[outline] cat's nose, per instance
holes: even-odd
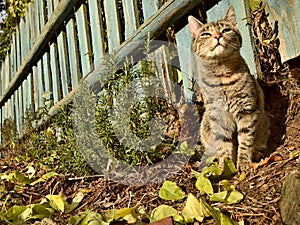
[[[218,40],[222,37],[221,34],[217,33],[218,34],[214,34],[213,37]]]

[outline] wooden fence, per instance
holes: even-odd
[[[36,0],[28,6],[25,19],[21,21],[13,38],[11,50],[0,64],[0,77],[1,81],[0,90],[0,120],[2,125],[6,118],[10,117],[15,121],[18,132],[21,133],[25,110],[31,108],[36,111],[43,106],[45,100],[54,102],[54,106],[50,110],[50,115],[54,115],[59,107],[69,103],[81,79],[85,79],[91,86],[99,79],[101,67],[100,60],[105,54],[115,52],[117,58],[122,59],[136,50],[135,43],[147,40],[148,36],[152,39],[159,39],[169,27],[173,26],[175,33],[180,65],[183,76],[184,93],[188,98],[190,81],[189,75],[190,67],[187,56],[182,54],[182,49],[190,49],[191,40],[187,24],[187,15],[192,14],[199,17],[199,9],[204,7],[208,20],[218,20],[231,3],[235,8],[239,25],[243,38],[243,44],[242,53],[249,65],[251,72],[255,73],[254,55],[250,35],[250,30],[246,20],[248,13],[247,0],[233,0],[212,1],[204,0],[90,0],[86,1],[80,0]]]

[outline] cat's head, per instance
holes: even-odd
[[[236,16],[234,9],[231,5],[227,10],[223,19],[218,21],[205,24],[202,23],[192,16],[188,18],[191,35],[193,39],[193,49],[197,55],[204,59],[221,59],[235,54],[239,54],[239,50],[242,45],[242,39],[237,27]]]

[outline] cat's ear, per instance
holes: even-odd
[[[191,31],[191,36],[194,38],[196,38],[197,35],[199,30],[203,25],[203,23],[202,23],[194,17],[193,16],[189,16],[188,18],[190,33]]]
[[[232,5],[230,5],[227,10],[225,14],[224,19],[225,20],[230,21],[233,26],[237,27],[236,16],[234,9]]]

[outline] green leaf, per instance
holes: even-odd
[[[86,194],[82,192],[78,192],[72,200],[71,204],[66,204],[65,211],[67,213],[68,213],[74,210],[79,204],[83,199],[85,195]]]
[[[210,201],[214,201],[227,203],[228,204],[234,204],[239,202],[244,198],[243,194],[236,190],[235,186],[230,184],[228,180],[223,180],[222,182],[226,190],[221,192],[216,193],[211,196],[210,197]]]
[[[224,168],[222,174],[223,179],[228,179],[234,176],[237,172],[237,170],[232,160],[231,160],[227,158],[225,158],[224,161]]]
[[[187,198],[186,206],[184,208],[182,212],[182,214],[184,218],[187,223],[191,223],[194,222],[194,218],[195,219],[200,222],[202,222],[204,218],[210,216],[209,212],[208,212],[203,204],[201,198],[199,202],[198,200],[193,194],[189,194]]]
[[[205,176],[208,176],[204,173],[201,173],[197,179],[196,184],[196,188],[201,191],[210,195],[214,194],[214,191],[210,180]]]
[[[15,171],[14,174],[16,179],[19,183],[24,185],[29,184],[33,181],[27,177],[22,173],[18,171]]]
[[[249,0],[249,6],[252,11],[260,7],[261,1],[262,0]]]
[[[51,178],[52,177],[59,175],[58,173],[54,172],[50,172],[43,175],[43,176],[30,184],[32,186],[33,186],[38,183],[43,182]]]
[[[31,179],[33,178],[36,172],[34,168],[35,167],[29,166],[27,168],[26,174],[28,174],[28,178]]]
[[[1,219],[9,223],[9,222],[13,224],[18,225],[25,224],[24,221],[21,220],[21,214],[25,211],[27,207],[25,206],[12,206],[12,207],[8,209],[5,213],[1,214],[0,215]]]
[[[116,211],[114,218],[114,220],[117,220],[122,219],[127,221],[127,223],[131,224],[135,223],[138,219],[140,215],[138,212],[136,207],[132,207],[134,208],[123,208]]]
[[[215,220],[219,225],[240,225],[244,224],[240,222],[238,223],[232,220],[232,219],[221,212],[219,211],[220,210],[211,206],[207,203],[204,201],[203,200],[203,204],[207,210],[208,210],[210,214]]]
[[[166,200],[173,200],[171,201],[179,200],[183,199],[185,197],[185,193],[182,191],[180,187],[179,188],[175,182],[167,181],[165,181],[160,189],[159,194],[160,198]]]
[[[160,205],[151,212],[150,218],[150,222],[156,222],[168,217],[173,216],[179,215],[178,214],[177,210],[170,206],[164,205]]]
[[[62,212],[66,211],[65,210],[65,207],[66,203],[64,199],[58,195],[52,195],[50,194],[45,197],[50,201],[50,205],[53,209],[58,210]]]
[[[88,209],[87,208],[85,213],[87,214],[88,221],[88,225],[106,225],[110,224],[108,223],[104,221],[103,222],[103,218],[102,215],[96,212],[94,212]]]

